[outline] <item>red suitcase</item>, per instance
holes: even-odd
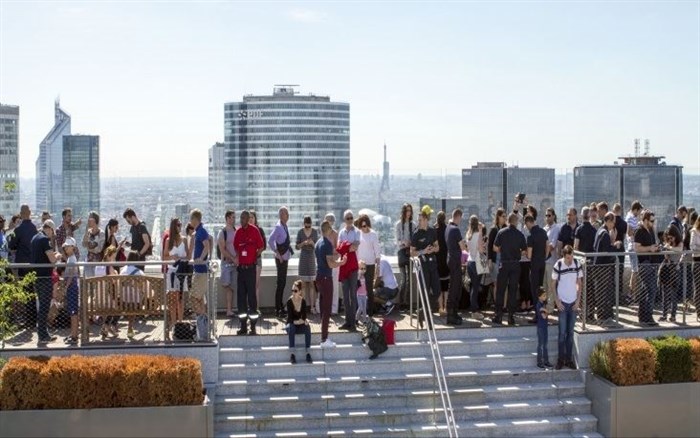
[[[385,340],[387,345],[395,345],[394,338],[395,326],[396,322],[393,320],[387,319],[383,319],[382,328],[383,333],[384,331]]]

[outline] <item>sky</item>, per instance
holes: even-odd
[[[40,142],[53,125],[53,102],[59,95],[62,107],[72,116],[73,133],[100,135],[102,176],[206,176],[208,147],[223,139],[223,103],[237,101],[247,94],[270,94],[274,84],[300,84],[302,94],[329,95],[333,101],[350,102],[351,168],[353,173],[381,173],[383,142],[387,143],[392,172],[399,174],[453,174],[480,161],[503,161],[511,165],[553,167],[561,171],[583,164],[611,164],[619,156],[633,153],[634,138],[650,139],[652,153],[666,156],[667,163],[684,165],[689,173],[700,173],[700,1],[619,2],[202,2],[0,1],[0,103],[20,105],[20,175],[33,178]]]

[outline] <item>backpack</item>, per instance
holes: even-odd
[[[186,341],[194,341],[196,334],[196,328],[195,324],[188,322],[175,322],[173,337],[174,336],[175,340]]]
[[[218,247],[218,243],[217,241],[216,248],[216,254],[218,259],[221,260],[221,253],[219,245]],[[227,231],[224,227],[224,229],[222,229],[224,243],[226,244],[227,238]]]
[[[363,341],[366,341],[369,348],[373,353],[370,359],[376,359],[380,353],[387,351],[388,347],[386,341],[384,332],[377,322],[370,317],[366,325]]]
[[[557,269],[557,280],[556,278],[557,284],[557,289],[560,282],[562,265],[561,260],[560,260],[558,261],[557,261],[555,266]],[[574,269],[575,269],[577,273],[581,267],[578,260],[575,258],[573,259],[574,263]]]

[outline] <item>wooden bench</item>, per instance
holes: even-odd
[[[84,317],[89,318],[99,316],[154,316],[163,315],[165,307],[164,297],[165,285],[162,277],[116,275],[112,276],[93,277],[83,279],[81,283],[81,305],[84,309]]]

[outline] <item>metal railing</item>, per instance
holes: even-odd
[[[580,314],[582,329],[586,330],[591,325],[597,325],[603,328],[618,328],[623,326],[623,322],[634,323],[643,326],[654,326],[660,322],[673,322],[684,325],[688,323],[688,318],[694,315],[696,320],[700,321],[700,252],[684,251],[662,251],[651,253],[621,252],[604,252],[584,253],[576,251],[573,256],[583,271]]]
[[[442,405],[449,437],[458,437],[458,432],[453,410],[446,376],[443,364],[436,332],[434,326],[433,316],[425,280],[423,273],[420,259],[417,257],[411,257],[411,264],[412,270],[411,281],[415,275],[416,285],[415,289],[418,295],[418,306],[417,310],[422,316],[427,326],[426,331],[430,350],[434,367],[434,392],[438,392]],[[433,406],[433,412],[435,412],[435,404]],[[435,396],[432,401],[435,403]],[[414,288],[410,288],[412,293]],[[413,296],[410,301],[413,302]]]
[[[140,343],[162,342],[174,340],[174,328],[176,320],[187,322],[192,320],[199,321],[198,316],[204,315],[196,340],[207,341],[218,338],[216,319],[217,288],[214,280],[219,266],[217,261],[204,262],[208,265],[208,273],[202,273],[201,279],[196,280],[191,272],[176,273],[160,269],[173,261],[147,261],[121,262],[79,262],[70,266],[78,269],[77,276],[38,276],[29,292],[32,298],[26,303],[11,303],[7,314],[13,329],[11,333],[2,333],[3,349],[6,342],[16,346],[28,346],[42,340],[36,338],[39,325],[47,312],[45,321],[50,335],[71,337],[71,314],[78,318],[78,335],[81,345],[110,344],[127,339],[131,342]],[[66,263],[48,264],[32,264],[16,263],[6,265],[5,270],[17,276],[43,268],[57,271],[67,267]],[[127,274],[105,275],[103,271],[109,266],[117,270],[128,265],[143,267],[144,276]],[[48,343],[47,347],[64,346],[58,339]],[[188,264],[191,268],[196,263],[189,260]]]

